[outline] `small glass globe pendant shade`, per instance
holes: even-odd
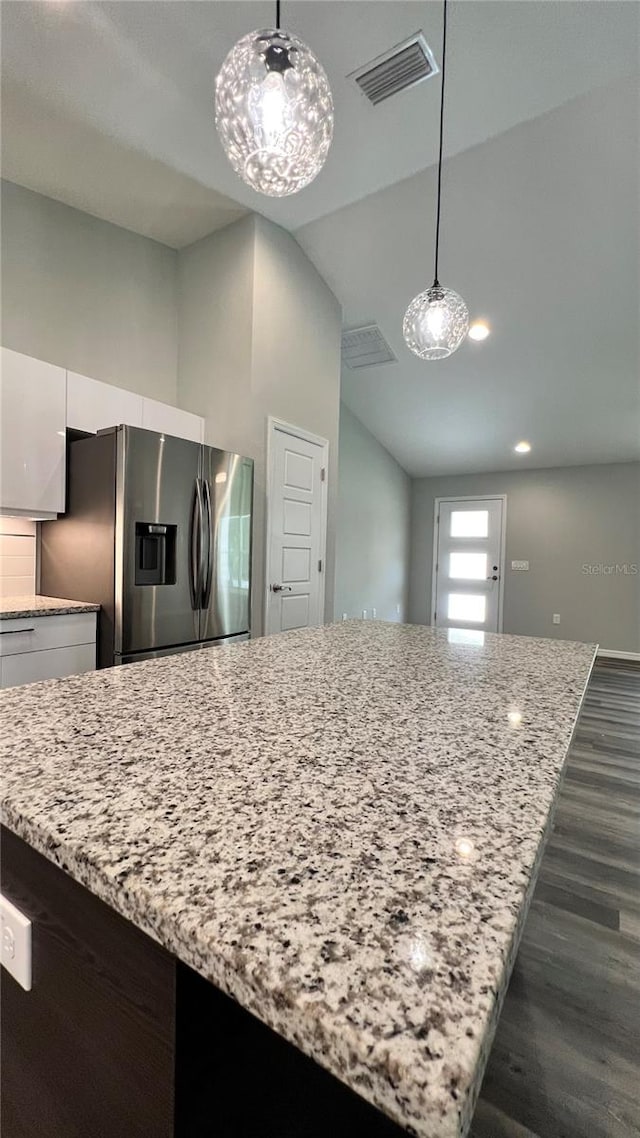
[[[324,69],[307,46],[295,36],[281,30],[267,29],[252,32],[240,39],[228,54],[216,79],[215,102],[215,122],[224,149],[235,172],[253,189],[268,196],[281,197],[298,192],[315,178],[324,164],[332,140],[334,119],[332,95]]]
[[[408,347],[420,358],[426,360],[437,360],[446,358],[456,351],[467,334],[469,326],[469,314],[465,302],[456,292],[435,284],[414,298],[407,309],[403,323],[403,334]]]

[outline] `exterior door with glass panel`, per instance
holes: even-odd
[[[501,590],[504,499],[500,497],[474,500],[438,500],[436,525],[437,541],[434,599],[434,624],[439,627],[454,628],[468,628],[494,632],[501,631]]]

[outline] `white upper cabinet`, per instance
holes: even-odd
[[[142,425],[147,429],[161,432],[181,438],[188,439],[198,442],[203,442],[204,436],[204,420],[196,415],[152,399],[143,398],[143,420]]]
[[[53,518],[65,510],[66,428],[92,433],[121,424],[140,427],[199,442],[204,440],[204,418],[177,408],[5,348],[0,348],[0,515],[16,515],[39,519]]]
[[[200,442],[204,436],[204,419],[156,400],[150,399],[100,381],[72,372],[67,372],[67,427],[91,433],[122,424],[141,427]]]
[[[65,369],[2,347],[1,352],[0,406],[0,512],[40,518],[52,517],[65,510],[65,474],[66,376]]]
[[[67,427],[95,434],[100,430],[122,424],[139,427],[143,425],[143,398],[139,395],[100,381],[72,372],[67,372]]]

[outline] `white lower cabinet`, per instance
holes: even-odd
[[[95,669],[96,653],[95,645],[76,645],[0,658],[0,688],[4,689],[49,679],[81,674]]]
[[[0,620],[0,689],[47,679],[58,678],[94,670],[96,665],[96,613],[58,614]]]

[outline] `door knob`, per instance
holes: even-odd
[[[498,579],[498,575],[495,575],[495,574],[486,578],[488,579],[486,580],[490,580],[497,581]]]
[[[273,592],[287,591],[291,591],[291,586],[284,585],[278,584],[273,584],[271,587]]]

